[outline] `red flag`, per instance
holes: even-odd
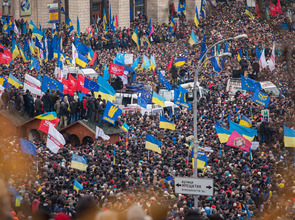
[[[233,131],[230,136],[226,144],[226,145],[235,147],[241,149],[241,150],[249,152],[249,150],[252,144],[249,140],[246,139],[241,135],[235,131]]]
[[[172,66],[173,61],[173,57],[171,57],[171,59],[166,68],[167,68],[168,71]]]
[[[97,52],[95,51],[92,59],[89,64],[89,66],[92,66],[97,58]]]
[[[112,63],[110,63],[109,72],[111,74],[121,76],[124,74],[125,67],[123,66]]]
[[[66,94],[74,95],[74,91],[73,90],[69,88],[69,81],[67,79],[63,78],[62,77],[63,89],[63,93]]]
[[[126,150],[128,147],[128,133],[127,131],[126,140]]]
[[[115,25],[116,29],[118,26],[118,22],[117,15],[115,15]]]
[[[93,33],[93,28],[91,24],[87,29],[86,27],[87,34],[90,35],[88,34]]]
[[[77,81],[69,72],[68,77],[68,83],[69,89],[74,90],[72,91],[77,91]]]
[[[49,125],[50,124],[51,124],[55,127],[56,127],[60,120],[61,119],[57,118],[53,120],[41,120],[39,127],[39,130],[44,132],[47,133],[48,133]]]
[[[85,94],[88,94],[89,90],[90,89],[86,89],[84,86],[84,84],[85,76],[84,76],[80,74],[78,75],[77,90],[78,90]]]
[[[175,24],[173,28],[173,32],[174,34],[177,26],[177,22],[175,22]]]
[[[172,7],[171,14],[172,16],[175,12],[175,7],[174,3],[172,3]]]
[[[280,0],[278,0],[276,6],[276,11],[278,14],[282,14],[281,3],[280,5]]]
[[[271,1],[271,0],[270,1],[270,14],[272,15],[276,15],[274,16],[278,15],[276,13],[276,7]]]
[[[7,65],[11,62],[12,58],[12,53],[9,51],[5,49],[3,45],[0,45],[0,63],[3,64]]]
[[[256,3],[255,2],[256,13],[259,18],[261,15],[258,4]]]

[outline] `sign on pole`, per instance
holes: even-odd
[[[213,179],[207,179],[191,178],[175,177],[175,193],[183,194],[202,195],[213,196]]]
[[[262,121],[265,122],[269,122],[269,110],[267,109],[263,110],[261,110]]]

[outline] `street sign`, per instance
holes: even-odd
[[[53,3],[55,4],[48,4],[47,7],[53,9],[58,9],[58,3]]]
[[[261,110],[262,121],[267,122],[269,122],[269,110],[267,109],[263,110]]]
[[[175,193],[183,194],[202,195],[213,196],[213,179],[207,179],[191,178],[175,177]]]

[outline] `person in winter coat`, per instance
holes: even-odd
[[[57,117],[60,118],[60,112],[61,102],[61,98],[59,98],[54,105],[54,109],[57,114]]]
[[[59,124],[60,128],[63,128],[67,126],[68,125],[67,120],[68,122],[67,114],[68,116],[68,104],[63,101],[62,100],[60,107],[60,119],[61,119]]]
[[[36,115],[39,115],[43,113],[42,107],[43,109],[43,104],[40,98],[40,96],[37,96],[37,99],[35,101],[35,105]]]

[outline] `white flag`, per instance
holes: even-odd
[[[267,65],[266,59],[265,56],[265,48],[262,52],[259,62],[259,71],[262,71]]]
[[[102,129],[97,126],[96,127],[96,138],[97,140],[99,136],[100,137],[104,140],[109,140],[110,138],[110,136],[106,135]]]
[[[72,63],[75,67],[76,65],[76,58],[78,58],[78,53],[74,44],[72,44]]]
[[[14,24],[14,31],[17,36],[18,39],[20,36],[20,34],[17,27],[15,23]]]
[[[273,44],[272,54],[271,55],[270,60],[268,60],[268,65],[270,70],[273,71],[275,68],[275,44]]]
[[[29,75],[30,74],[25,74],[25,77],[24,90],[28,90],[27,89],[31,92],[36,95],[42,96],[41,87],[41,82],[35,78]]]
[[[60,148],[62,148],[65,143],[65,140],[62,134],[51,124],[49,124],[49,127],[47,139],[47,148],[49,148],[53,153],[57,153]]]

